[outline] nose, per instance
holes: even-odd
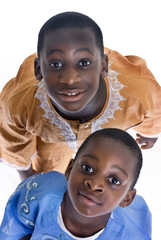
[[[77,71],[77,70],[72,67],[68,67],[63,73],[60,77],[60,81],[63,83],[65,83],[69,85],[74,85],[72,84],[77,83],[81,81],[81,78]]]
[[[97,178],[93,179],[95,178],[91,179],[86,179],[85,181],[85,185],[87,188],[91,188],[89,189],[94,192],[94,191],[102,193],[104,192],[104,185],[101,179]]]

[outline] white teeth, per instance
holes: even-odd
[[[64,95],[73,96],[79,94],[79,92],[75,92],[77,93],[67,93]]]

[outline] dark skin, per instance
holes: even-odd
[[[68,180],[68,190],[61,205],[62,215],[65,226],[71,233],[79,237],[89,237],[105,227],[112,212],[119,204],[123,208],[128,206],[133,200],[137,191],[130,188],[133,180],[133,170],[137,160],[126,146],[112,139],[109,139],[98,137],[98,139],[87,144],[87,146],[78,155],[76,160],[71,161],[66,172],[66,177]]]
[[[40,59],[36,58],[35,61],[35,75],[37,80],[41,80],[44,79],[46,86],[46,90],[54,107],[63,118],[68,119],[78,120],[82,123],[87,121],[97,116],[101,111],[106,101],[107,96],[106,85],[104,79],[107,75],[108,69],[108,60],[107,55],[101,56],[99,49],[96,46],[93,34],[87,29],[72,29],[67,31],[59,30],[58,31],[49,33],[45,38],[43,50],[40,55]],[[30,166],[30,169],[26,171],[18,171],[19,174],[22,180],[36,173]],[[75,93],[76,92],[80,92],[74,96],[69,96],[65,94]]]
[[[107,55],[101,56],[100,52],[97,46],[92,32],[87,29],[77,29],[73,28],[66,30],[58,30],[49,32],[44,41],[44,46],[40,55],[40,59],[35,59],[35,72],[38,80],[44,79],[45,83],[45,87],[53,105],[60,115],[66,119],[74,120],[78,120],[82,123],[85,122],[98,115],[102,109],[107,99],[106,87],[104,79],[107,75],[108,67],[108,60]]]
[[[68,29],[61,29],[49,32],[45,35],[43,48],[40,53],[40,58],[35,58],[35,75],[37,80],[41,80],[44,79],[46,90],[55,109],[64,118],[70,120],[77,120],[81,123],[86,122],[95,117],[100,113],[104,106],[106,101],[108,98],[104,78],[107,77],[108,69],[108,58],[106,54],[102,56],[99,49],[96,44],[94,35],[89,28],[82,29],[70,28]],[[147,149],[153,146],[157,139],[155,138],[146,138],[140,135],[137,141],[141,146],[142,149]],[[22,180],[34,174],[35,173],[30,166],[30,169],[26,171],[18,171]]]
[[[62,215],[65,226],[73,235],[80,237],[87,237],[96,233],[105,227],[113,210],[119,206],[124,208],[130,205],[134,198],[136,193],[136,189],[131,188],[134,178],[134,171],[137,159],[132,151],[124,144],[110,138],[105,138],[101,136],[97,136],[97,138],[91,139],[78,155],[75,160],[71,160],[65,173],[66,178],[68,182],[68,189],[64,196],[61,206]],[[30,234],[20,239],[21,240],[29,240],[32,234]]]
[[[137,133],[136,136],[137,136],[136,141],[137,141],[140,146],[141,144],[141,149],[149,149],[153,147],[158,138],[150,138],[144,137]]]

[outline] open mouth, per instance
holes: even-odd
[[[72,89],[70,90],[66,90],[58,91],[59,96],[65,101],[68,102],[74,102],[78,101],[83,97],[85,90],[78,90]]]

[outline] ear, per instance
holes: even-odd
[[[35,58],[34,63],[34,71],[36,79],[40,81],[40,79],[41,81],[43,77],[41,73],[40,63],[40,59],[39,58]]]
[[[67,180],[69,179],[69,176],[74,165],[75,161],[75,159],[71,159],[69,163],[65,172],[66,181]]]
[[[108,71],[108,55],[106,54],[104,54],[102,61],[102,68],[101,77],[103,78],[107,77]]]
[[[136,194],[136,190],[134,189],[131,190],[130,189],[124,198],[119,205],[120,205],[120,207],[124,208],[130,205],[134,199]]]

